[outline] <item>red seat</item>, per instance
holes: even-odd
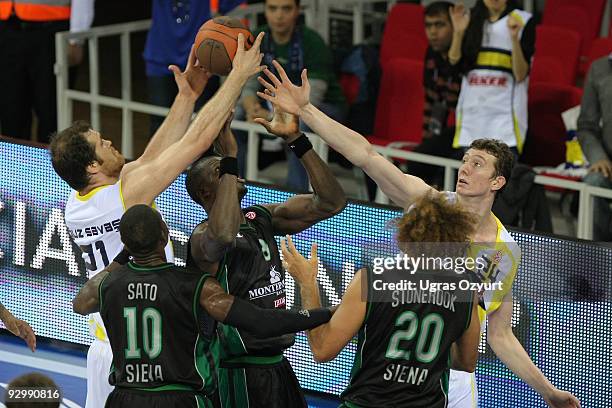
[[[591,44],[597,35],[599,24],[595,25],[591,23],[592,19],[589,15],[586,7],[574,5],[563,5],[556,8],[552,9],[544,16],[543,25],[548,26],[555,26],[573,30],[580,34],[582,39],[580,51],[580,56],[586,56],[590,49]]]
[[[401,148],[412,148],[421,143],[424,102],[423,69],[424,62],[405,59],[392,59],[383,70],[378,99],[374,128],[374,135],[368,138],[372,144]]]
[[[380,62],[382,66],[392,58],[396,57],[417,59],[422,60],[427,46],[427,40],[425,35],[424,18],[424,8],[417,4],[397,3],[390,11],[387,18],[381,44]]]
[[[549,15],[554,14],[556,9],[565,6],[577,6],[582,8],[588,13],[590,24],[589,26],[594,30],[596,36],[600,28],[606,0],[546,0],[543,13],[543,20],[544,24],[548,23]]]
[[[560,27],[548,26],[537,26],[535,53],[531,77],[532,81],[540,82],[557,83],[570,85],[575,84],[580,53],[580,35],[574,31]]]
[[[556,166],[565,162],[565,157],[567,133],[561,116],[562,112],[580,104],[583,90],[573,86],[541,83],[531,83],[529,90],[529,100],[528,104],[529,114],[529,130],[524,150],[521,158],[523,162],[532,166]]]
[[[591,49],[587,57],[586,71],[587,73],[590,66],[594,60],[612,53],[612,37],[610,38],[598,38],[594,40],[591,46]]]

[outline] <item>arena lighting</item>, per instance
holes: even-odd
[[[557,387],[572,391],[586,407],[609,407],[612,390],[612,250],[595,244],[517,231],[512,232],[522,250],[522,260],[514,290],[515,296],[513,330],[534,361]],[[16,315],[30,323],[38,335],[74,343],[89,344],[87,319],[72,312],[71,299],[86,280],[84,265],[78,250],[71,242],[63,221],[63,207],[70,188],[54,173],[45,149],[0,141],[0,300]],[[312,241],[319,243],[319,255],[322,264],[319,279],[325,304],[336,304],[359,266],[364,245],[392,240],[393,233],[388,221],[401,214],[394,208],[351,203],[342,213],[296,236],[294,240],[300,250],[307,255]],[[481,407],[544,407],[542,399],[498,361],[483,339],[477,373]],[[316,364],[309,351],[305,334],[299,334],[293,347],[286,352],[303,387],[310,390],[339,395],[348,382],[356,346],[354,341],[331,363]],[[194,226],[206,216],[203,210],[192,202],[184,189],[184,177],[182,176],[156,201],[169,225],[178,263],[184,263],[187,239]],[[291,195],[287,192],[259,185],[249,185],[249,192],[242,205],[281,202]],[[299,291],[289,277],[286,282],[288,307],[299,306]]]

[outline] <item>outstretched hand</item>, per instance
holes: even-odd
[[[246,79],[261,72],[266,67],[261,65],[261,62],[263,58],[263,53],[260,52],[260,47],[264,36],[264,32],[260,32],[253,45],[249,50],[245,50],[245,36],[241,33],[238,34],[238,41],[237,50],[232,63],[232,71],[240,74]]]
[[[470,21],[470,11],[463,3],[459,3],[450,8],[450,15],[453,28],[455,32],[464,32],[466,31]]]
[[[293,141],[301,135],[299,127],[299,118],[295,115],[283,111],[275,104],[273,104],[273,116],[271,121],[269,121],[264,118],[255,118],[253,121],[265,127],[267,131],[283,139],[288,143]],[[264,91],[269,95],[269,90]]]
[[[273,64],[280,77],[280,79],[269,70],[265,69],[264,71],[270,82],[259,76],[258,80],[268,92],[257,92],[258,96],[266,100],[279,107],[282,111],[299,116],[301,109],[310,103],[309,97],[310,95],[310,86],[307,75],[307,71],[305,68],[301,74],[302,86],[295,86],[288,77],[285,71],[279,63],[274,60]]]
[[[299,252],[294,245],[290,236],[288,234],[285,238],[281,239],[281,249],[283,256],[283,266],[286,270],[295,280],[298,284],[302,285],[312,283],[316,283],[316,279],[318,272],[317,244],[313,242],[311,249],[311,256],[309,260],[305,259]]]
[[[4,321],[5,326],[10,332],[19,337],[23,339],[32,352],[34,352],[36,347],[36,338],[34,332],[27,322],[16,318],[14,316],[10,316],[9,318]]]
[[[179,93],[195,101],[203,92],[212,74],[204,69],[199,63],[196,57],[195,46],[192,45],[185,71],[181,71],[176,65],[171,65],[167,68],[174,74],[175,81],[178,87]]]

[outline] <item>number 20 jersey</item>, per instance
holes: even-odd
[[[77,191],[73,191],[68,198],[65,209],[65,222],[69,232],[75,243],[81,249],[83,258],[87,269],[88,277],[91,278],[108,266],[123,248],[119,231],[120,220],[125,210],[121,188],[121,180],[114,184],[101,186],[84,195],[80,195]],[[99,340],[108,341],[105,329],[99,313],[95,313],[90,316],[90,333]],[[169,243],[166,248],[167,262],[175,262],[171,246]]]

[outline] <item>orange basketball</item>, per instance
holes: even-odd
[[[200,64],[207,70],[212,73],[219,75],[228,75],[232,68],[232,62],[237,50],[237,44],[238,34],[241,33],[245,36],[245,49],[250,49],[253,44],[255,39],[249,30],[244,26],[240,20],[233,18],[224,16],[209,20],[201,26],[194,43],[196,50],[196,54]]]

